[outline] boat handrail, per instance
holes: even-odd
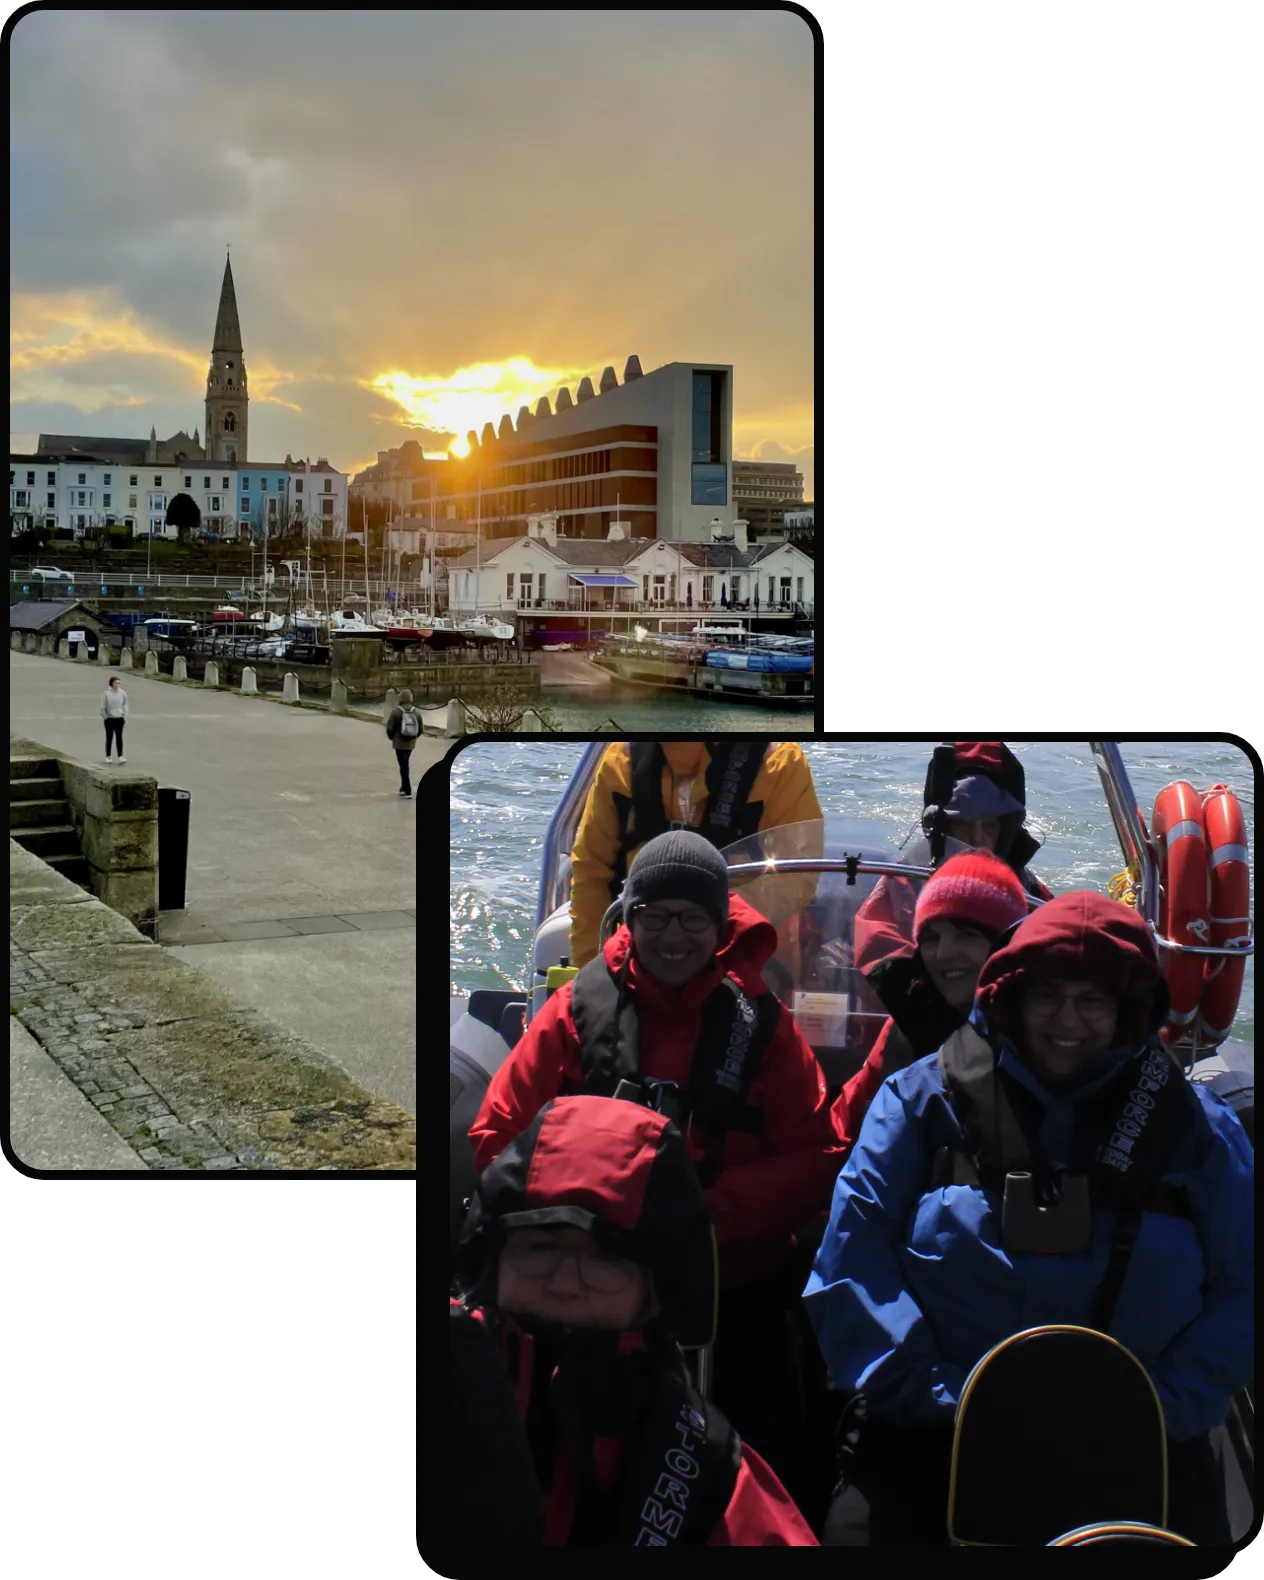
[[[562,870],[562,857],[570,853],[591,782],[608,741],[597,740],[588,743],[550,821],[543,845],[536,923],[538,928],[567,898],[569,878]]]
[[[1158,868],[1117,742],[1089,741],[1126,864],[1139,866],[1142,878],[1140,912],[1159,950],[1223,958],[1247,957],[1254,954],[1253,930],[1244,940],[1215,945],[1192,945],[1165,938],[1158,927]],[[554,813],[545,836],[537,909],[537,927],[567,898],[568,878],[562,871],[561,857],[570,852],[595,769],[608,742],[589,742]],[[932,873],[929,867],[844,856],[840,858],[811,857],[743,863],[729,868],[731,877],[766,875],[776,872],[842,872],[926,878]],[[1029,895],[1029,905],[1035,909],[1044,902]]]

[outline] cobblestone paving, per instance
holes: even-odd
[[[10,1009],[65,1073],[137,1155],[137,1168],[158,1171],[234,1171],[275,1168],[257,1148],[241,1147],[229,1131],[213,1124],[184,1124],[173,1114],[160,1093],[117,1051],[112,1034],[143,1026],[142,1018],[89,1005],[73,988],[53,981],[35,960],[10,943]]]

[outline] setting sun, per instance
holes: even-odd
[[[497,427],[505,414],[515,421],[522,404],[533,408],[541,395],[552,395],[560,386],[578,382],[586,370],[536,366],[529,356],[514,356],[499,362],[483,362],[443,375],[418,375],[396,370],[377,375],[367,385],[397,403],[410,425],[454,435],[447,449],[457,458],[470,453],[465,434],[490,422]]]

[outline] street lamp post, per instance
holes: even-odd
[[[480,471],[477,475],[476,539],[475,617],[479,612],[481,596],[481,503],[482,475]]]

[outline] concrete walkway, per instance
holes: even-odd
[[[16,1156],[36,1170],[147,1170],[147,1165],[108,1124],[30,1033],[12,1014],[10,1020],[10,1143]]]
[[[415,1076],[416,801],[400,801],[394,755],[380,725],[230,693],[158,681],[130,672],[10,651],[11,731],[90,762],[104,756],[99,702],[108,674],[120,673],[131,706],[125,737],[128,767],[192,793],[186,909],[160,918],[159,942],[182,945],[181,953],[337,1060],[368,1088],[412,1108]],[[413,753],[413,783],[450,748],[447,740],[423,737]]]

